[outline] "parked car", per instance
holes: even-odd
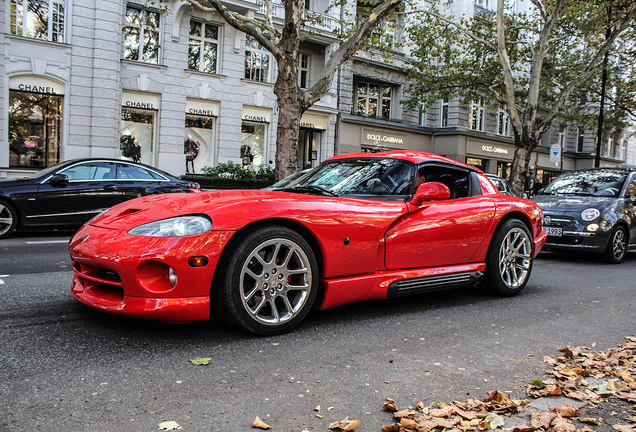
[[[484,174],[499,190],[503,194],[511,196],[515,196],[511,189],[506,179],[493,174]]]
[[[19,227],[78,227],[91,218],[108,208],[129,199],[149,195],[173,192],[201,192],[198,184],[181,180],[163,171],[146,165],[113,159],[79,159],[64,162],[21,179],[0,180],[0,238],[8,237]]]
[[[390,151],[373,154],[359,153],[336,156],[327,160],[292,185],[275,190],[225,190],[186,195],[138,198],[115,206],[83,226],[72,238],[69,246],[74,272],[72,294],[78,301],[97,309],[119,315],[173,322],[188,322],[209,319],[211,308],[233,326],[261,335],[284,333],[299,324],[312,307],[325,309],[362,300],[399,297],[481,282],[499,296],[516,296],[527,284],[535,257],[545,242],[541,208],[531,201],[503,195],[474,167],[437,155],[419,152]]]
[[[623,262],[627,250],[636,249],[636,170],[616,168],[597,168],[588,170],[571,172],[562,175],[553,180],[541,193],[532,199],[543,208],[545,229],[548,236],[546,248],[557,250],[586,251],[602,253],[606,261],[613,263]]]

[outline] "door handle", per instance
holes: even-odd
[[[103,187],[104,190],[109,191],[113,191],[117,190],[117,186],[115,185],[107,185]]]

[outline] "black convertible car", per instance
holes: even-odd
[[[200,186],[196,183],[183,181],[160,170],[146,165],[114,159],[78,159],[65,162],[36,173],[26,178],[0,181],[0,238],[7,237],[19,227],[34,227],[38,226],[57,227],[78,227],[91,218],[107,208],[129,199],[146,195],[179,192],[200,192]]]
[[[611,263],[620,263],[624,258],[627,250],[636,249],[636,170],[615,168],[597,168],[588,170],[565,173],[552,181],[541,193],[532,199],[542,207],[544,214],[544,229],[548,236],[544,249],[557,249],[599,252],[603,253],[605,260]]]

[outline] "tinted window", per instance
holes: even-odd
[[[542,194],[564,195],[586,195],[597,196],[618,197],[627,176],[627,171],[617,170],[590,170],[588,171],[567,173],[557,178],[543,190]]]
[[[67,175],[70,181],[106,180],[111,179],[115,179],[116,175],[116,167],[115,163],[109,162],[86,162],[71,166],[59,172],[62,174]]]
[[[419,182],[438,182],[447,186],[450,191],[450,199],[467,197],[471,196],[470,187],[470,176],[469,172],[444,166],[425,166],[419,169],[420,176],[424,176]]]
[[[142,167],[133,165],[125,164],[118,164],[117,178],[121,180],[157,180],[161,178],[150,171]]]

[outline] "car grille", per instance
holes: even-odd
[[[80,263],[77,261],[73,261],[73,268],[77,276],[81,278],[84,286],[94,288],[99,288],[123,295],[123,291],[121,279],[117,272],[109,269],[95,267]]]

